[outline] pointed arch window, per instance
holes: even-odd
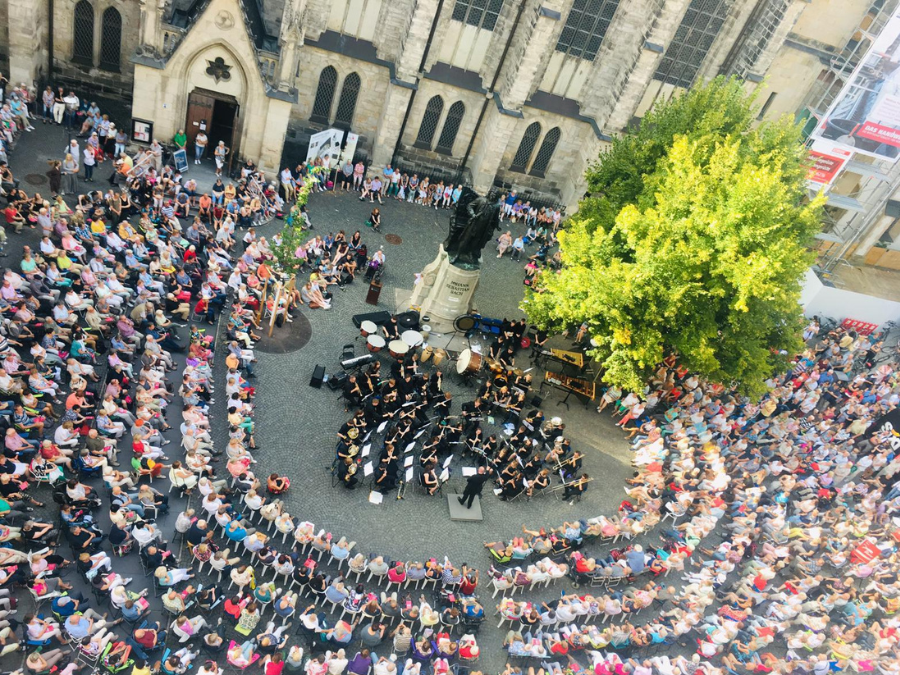
[[[561,136],[561,131],[557,126],[548,131],[544,138],[538,151],[529,174],[543,178],[554,153]]]
[[[444,104],[443,99],[439,95],[433,97],[428,101],[414,146],[416,147],[430,150],[438,124],[443,110]]]
[[[328,123],[337,81],[337,72],[335,68],[331,66],[327,66],[320,75],[315,99],[310,117],[311,121],[323,123]]]
[[[120,13],[115,7],[108,7],[102,15],[100,61],[100,68],[108,71],[119,72],[120,64],[122,22]]]
[[[347,76],[344,81],[338,102],[334,125],[339,128],[349,129],[351,128],[358,96],[361,85],[361,80],[358,74],[355,72]]]
[[[541,133],[541,126],[538,122],[534,122],[526,128],[519,146],[511,164],[510,170],[516,172],[525,173],[536,145]]]
[[[76,5],[74,10],[73,49],[73,62],[93,66],[94,27],[94,8],[88,0],[81,0]]]
[[[465,113],[465,104],[461,101],[456,101],[449,109],[441,133],[437,142],[436,151],[443,154],[452,155],[453,146]]]

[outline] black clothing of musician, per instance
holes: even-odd
[[[357,466],[351,458],[348,458],[338,464],[338,476],[342,484],[348,489],[355,489],[356,486],[359,480],[356,476]]]
[[[569,499],[575,496],[583,494],[587,488],[588,475],[585,473],[576,481],[566,486],[563,496],[563,499]]]
[[[483,467],[479,467],[478,472],[467,479],[467,483],[464,491],[461,497],[458,497],[458,502],[466,506],[467,509],[470,509],[475,497],[481,494],[484,484],[491,479],[491,475],[487,473]]]
[[[396,340],[400,339],[400,331],[398,321],[396,316],[393,316],[388,323],[381,327],[386,339],[392,340]]]

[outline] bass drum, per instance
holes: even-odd
[[[457,371],[460,375],[477,373],[482,368],[483,359],[482,355],[469,349],[465,349],[460,355],[457,361]]]

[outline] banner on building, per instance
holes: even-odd
[[[900,158],[900,8],[887,23],[840,92],[811,137],[825,139],[845,146],[853,151],[880,159],[895,162]]]
[[[853,150],[845,146],[819,138],[813,143],[809,153],[809,168],[807,179],[813,189],[829,186],[835,179],[845,164],[853,158]]]
[[[344,134],[343,130],[334,129],[333,128],[311,135],[306,161],[328,158],[330,167],[334,167],[340,155]]]

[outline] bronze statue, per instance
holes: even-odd
[[[480,265],[481,252],[484,247],[493,237],[495,232],[501,229],[499,224],[500,208],[499,204],[490,202],[487,198],[478,195],[469,188],[465,188],[451,218],[449,235],[442,245],[452,264],[463,269],[478,269]]]

